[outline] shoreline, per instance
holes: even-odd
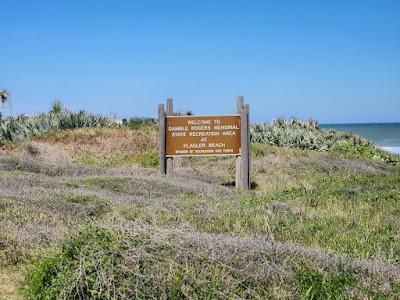
[[[394,147],[382,146],[378,146],[382,149],[388,152],[394,153],[398,155],[400,155],[400,147]]]

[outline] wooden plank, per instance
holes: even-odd
[[[237,114],[241,114],[241,112],[244,106],[244,97],[242,96],[237,96],[236,109]]]
[[[246,103],[245,108],[247,115],[247,142],[248,152],[247,165],[248,165],[247,172],[247,182],[248,190],[251,190],[251,153],[250,148],[251,142],[250,137],[251,139],[250,132],[250,111],[248,103],[247,105]]]
[[[249,106],[245,104],[242,111],[241,124],[242,149],[241,177],[240,190],[250,190],[250,180],[249,176],[250,168],[249,170],[250,164],[249,139]]]
[[[241,190],[243,189],[241,185],[241,174],[242,166],[241,168],[242,159],[241,155],[240,155],[236,157],[236,169],[235,186],[237,190]],[[236,113],[240,115],[242,114],[243,104],[244,106],[244,100],[243,96],[238,96],[236,100]]]
[[[159,124],[159,137],[160,157],[159,156],[160,164],[160,173],[163,175],[167,174],[166,173],[166,138],[165,123],[166,117],[165,113],[164,106],[163,104],[159,104],[158,108]]]
[[[167,159],[166,157],[166,174],[168,175],[172,175],[173,171],[173,159],[172,157],[168,157]],[[167,98],[166,109],[166,115],[169,116],[173,116],[173,99],[171,98]]]
[[[173,99],[171,98],[167,98],[167,102],[166,111],[167,116],[172,116],[173,114]]]

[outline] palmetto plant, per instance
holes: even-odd
[[[310,120],[304,121],[294,118],[286,120],[282,118],[280,118],[270,123],[253,123],[250,128],[252,142],[259,143],[290,147],[294,148],[307,149],[326,151],[334,148],[339,144],[345,142],[353,145],[366,146],[371,145],[371,142],[354,134],[341,132],[333,130],[320,130],[318,121]]]
[[[117,127],[118,125],[112,120],[106,117],[90,114],[84,111],[81,111],[77,113],[65,111],[67,112],[51,113],[42,113],[30,118],[20,116],[15,118],[10,117],[0,122],[0,145],[10,142],[32,137],[45,135],[57,130],[66,129],[72,129],[86,127]]]
[[[389,162],[399,163],[400,159],[398,156],[385,152],[370,141],[355,134],[351,133],[334,130],[328,130],[320,129],[317,121],[312,120],[304,121],[293,118],[287,120],[280,118],[270,123],[255,123],[250,126],[251,142],[257,143],[303,149],[323,151],[333,151],[350,154],[360,155]]]

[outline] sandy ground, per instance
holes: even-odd
[[[18,282],[22,279],[17,270],[2,270],[0,273],[0,300],[15,300],[24,299],[19,295],[18,295],[16,286]]]

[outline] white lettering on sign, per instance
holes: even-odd
[[[216,125],[218,126],[214,126],[214,130],[229,130],[234,129],[239,130],[239,126],[237,125],[226,125],[224,126],[220,125]]]
[[[228,116],[167,116],[166,121],[166,156],[193,155],[240,155],[241,140],[240,137],[240,115]]]
[[[186,132],[172,132],[172,136],[175,137],[185,137],[186,136]]]
[[[196,131],[207,131],[211,130],[211,126],[191,126],[190,129]]]
[[[171,131],[187,131],[188,129],[188,127],[186,126],[178,126],[174,127],[169,127],[168,130]]]
[[[215,148],[219,147],[217,148],[222,148],[226,146],[226,144],[224,143],[210,143],[207,145],[211,148]]]
[[[211,124],[211,120],[203,120],[199,119],[201,120],[189,120],[186,122],[190,125],[207,125]]]

